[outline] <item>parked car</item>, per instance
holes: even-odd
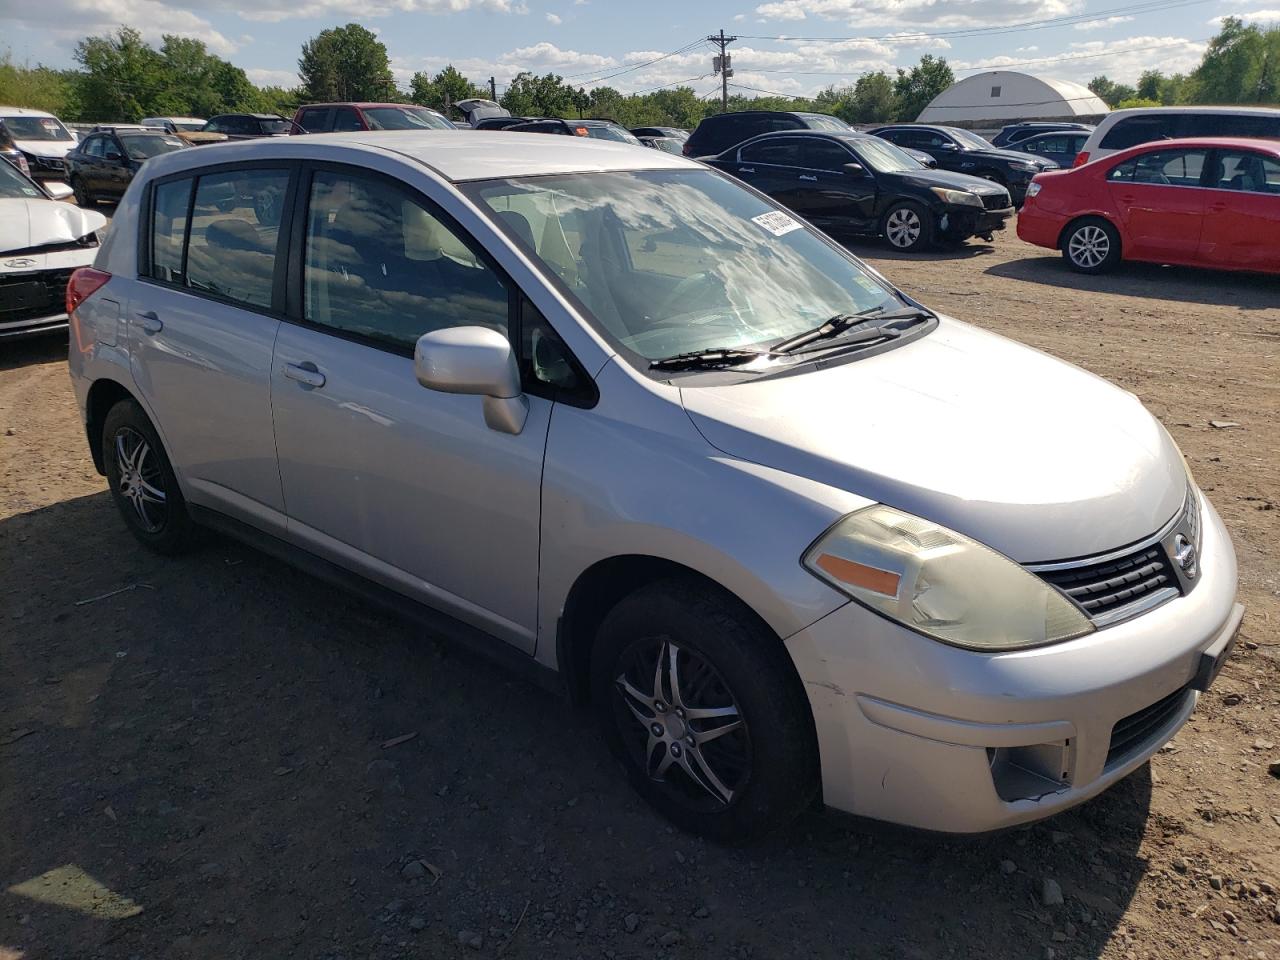
[[[1056,163],[1011,150],[998,149],[973,132],[953,127],[912,124],[898,124],[874,128],[866,132],[901,146],[924,151],[936,159],[938,168],[977,176],[1000,184],[1008,190],[1015,205],[1021,204],[1028,184],[1037,173],[1058,168]]]
[[[1093,125],[1084,123],[1045,121],[1024,121],[1005,125],[991,141],[993,147],[1012,148],[1016,144],[1031,137],[1046,133],[1068,131],[1088,133],[1094,129]]]
[[[639,140],[623,127],[614,121],[601,118],[570,120],[555,118],[545,118],[512,125],[506,128],[508,132],[539,133],[583,137],[623,142],[639,145]]]
[[[819,232],[729,176],[683,158],[587,138],[457,137],[406,131],[335,140],[263,140],[222,149],[177,151],[149,161],[120,207],[115,238],[69,287],[74,331],[68,366],[92,456],[128,529],[144,546],[168,555],[184,549],[199,524],[226,530],[401,609],[593,707],[605,737],[641,794],[681,826],[717,837],[744,837],[779,825],[817,804],[939,831],[983,831],[1046,817],[1095,795],[1137,768],[1178,731],[1230,652],[1240,622],[1233,546],[1170,436],[1133,395],[1052,357],[927,309]],[[264,222],[259,196],[297,195]]]
[[[455,129],[455,125],[439,112],[415,104],[354,102],[310,104],[299,107],[295,114],[291,133],[312,133],[373,130],[434,129]]]
[[[207,123],[207,119],[191,117],[147,117],[140,121],[141,126],[161,128],[167,132],[176,134],[202,131]]]
[[[683,154],[683,141],[672,137],[638,136],[638,140],[642,145],[665,152],[679,155]]]
[[[660,126],[633,127],[630,132],[643,142],[644,138],[666,138],[675,139],[683,143],[689,138],[690,132],[681,128]]]
[[[26,176],[30,176],[30,167],[24,154],[17,147],[11,136],[4,127],[0,124],[0,158],[11,164]]]
[[[121,197],[145,162],[154,156],[188,147],[181,137],[156,128],[122,127],[98,127],[65,156],[68,180],[74,192],[76,203],[83,207],[92,207],[100,200],[116,200]]]
[[[500,130],[541,118],[508,116],[487,117],[478,119],[474,125],[474,129],[494,131]]]
[[[61,180],[65,177],[64,156],[77,142],[75,135],[52,114],[42,111],[18,107],[0,106],[0,124],[26,159],[31,176],[38,181]]]
[[[72,191],[62,182],[41,183],[29,178],[8,162],[0,162],[0,340],[64,329],[67,324],[65,291],[73,269],[93,263],[99,244],[98,233],[108,220],[100,213],[81,210],[64,201]]]
[[[936,169],[938,165],[936,159],[931,155],[926,152],[907,147],[902,147],[898,146],[897,149],[906,154],[914,160],[921,166],[931,169]]]
[[[1043,159],[1050,160],[1060,167],[1071,167],[1088,137],[1088,131],[1059,131],[1032,135],[1010,144],[1006,149],[1031,155]]]
[[[760,111],[742,111],[719,114],[704,118],[685,142],[684,155],[690,157],[717,156],[727,149],[763,133],[807,129],[831,132],[849,132],[853,129],[841,119],[830,115],[802,112]]]
[[[453,105],[463,114],[470,127],[479,128],[481,121],[487,119],[497,119],[510,117],[511,113],[492,100],[480,98],[470,98],[459,101]]]
[[[832,235],[882,236],[891,247],[904,252],[918,252],[937,242],[959,243],[977,234],[990,238],[1014,213],[1007,189],[977,177],[922,168],[920,163],[883,139],[864,135],[799,131],[760,135],[705,162],[739,178]]]
[[[246,114],[223,114],[211,118],[200,132],[224,134],[229,140],[245,140],[277,136],[285,136],[294,131],[295,126],[293,122],[277,114]]]
[[[1114,268],[1123,259],[1234,270],[1280,272],[1280,141],[1221,138],[1162,141],[1124,150],[1079,168],[1042,175],[1033,182],[1018,222],[1018,235],[1027,242],[1061,250],[1070,267],[1084,273],[1100,273]]]
[[[1140,144],[1163,140],[1197,137],[1280,138],[1280,108],[1250,107],[1215,107],[1192,106],[1139,108],[1113,111],[1105,117],[1092,132],[1074,161],[1074,165],[1078,166]]]

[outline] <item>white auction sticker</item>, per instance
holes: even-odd
[[[770,232],[776,237],[781,236],[800,228],[801,224],[786,214],[779,211],[773,211],[751,218],[753,222],[759,225]]]

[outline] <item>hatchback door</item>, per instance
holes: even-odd
[[[302,249],[294,251],[297,322],[281,326],[272,369],[272,404],[290,538],[305,548],[532,652],[535,642],[541,471],[552,402],[534,396],[524,429],[516,436],[486,427],[480,398],[429,391],[415,380],[413,348],[421,334],[444,328],[479,324],[507,333],[514,292],[508,280],[436,205],[395,181],[344,167],[313,168],[304,179],[306,204]]]
[[[1124,229],[1124,256],[1144,260],[1186,263],[1196,260],[1205,214],[1207,192],[1201,185],[1209,153],[1203,149],[1168,149],[1146,152],[1116,166],[1108,175],[1108,190]]]
[[[289,165],[261,163],[160,180],[151,187],[150,223],[144,225],[147,251],[140,268],[140,279],[130,286],[127,326],[134,378],[162,434],[189,501],[283,534],[283,508],[269,398],[272,350],[283,302],[283,277],[276,278],[281,231],[278,216],[290,183]]]
[[[1207,182],[1205,219],[1199,246],[1199,256],[1207,265],[1241,269],[1280,272],[1280,159],[1246,150],[1224,150],[1216,152]]]

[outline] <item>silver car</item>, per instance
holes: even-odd
[[[130,530],[150,549],[176,554],[202,525],[234,534],[400,607],[595,709],[606,739],[642,795],[680,826],[719,838],[761,833],[816,805],[941,831],[983,831],[1044,817],[1091,797],[1134,770],[1180,728],[1230,652],[1240,621],[1233,545],[1167,432],[1131,394],[1044,354],[929,310],[766,197],[698,163],[657,151],[586,139],[433,131],[268,139],[157,156],[131,184],[95,265],[73,280],[70,369],[92,453]]]

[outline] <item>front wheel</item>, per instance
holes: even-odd
[[[83,208],[91,208],[96,206],[97,200],[89,190],[81,177],[74,177],[71,182],[74,198],[77,205]]]
[[[127,527],[143,545],[160,554],[177,554],[190,546],[195,530],[170,463],[157,434],[142,408],[134,400],[121,400],[110,409],[105,419],[102,438],[105,469],[111,494]]]
[[[912,202],[901,202],[890,208],[884,216],[881,226],[881,233],[892,248],[902,252],[917,252],[928,247],[933,238],[932,216],[922,207]]]
[[[1061,247],[1064,257],[1072,269],[1082,273],[1094,275],[1109,271],[1117,265],[1121,256],[1121,244],[1119,234],[1111,224],[1099,218],[1085,218],[1069,226],[1062,236]]]
[[[669,580],[650,584],[620,601],[601,624],[591,662],[592,698],[606,739],[641,795],[681,828],[717,839],[734,840],[760,835],[787,823],[814,800],[818,785],[817,753],[807,701],[784,646],[734,600],[698,583]]]

